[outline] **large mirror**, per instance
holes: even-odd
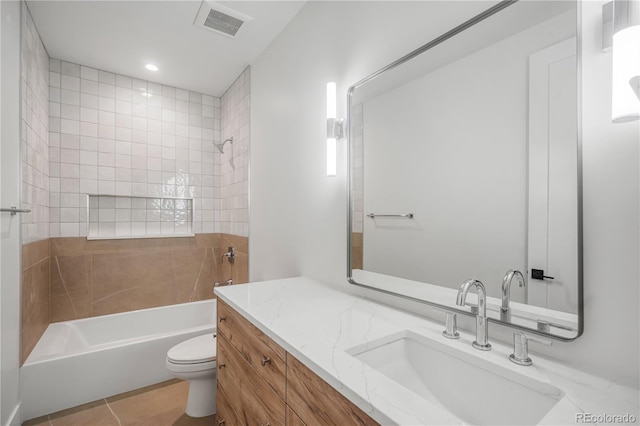
[[[475,306],[456,306],[456,294],[462,282],[472,277],[481,281],[486,289],[489,320],[571,341],[582,333],[581,185],[578,98],[577,1],[560,1],[486,2],[485,11],[349,88],[350,206],[349,231],[349,282],[471,315],[475,313]],[[509,310],[503,310],[503,296],[509,296]]]

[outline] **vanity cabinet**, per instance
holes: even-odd
[[[292,410],[306,425],[378,425],[376,422],[298,360],[290,354],[287,354],[287,404]]]
[[[373,425],[377,423],[294,357],[258,329],[230,306],[218,299],[217,304],[218,319],[217,338],[217,424],[226,426],[245,425],[278,425],[297,426],[326,424]]]

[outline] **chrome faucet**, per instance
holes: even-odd
[[[478,313],[476,316],[476,339],[472,344],[474,348],[485,351],[491,350],[491,345],[488,341],[488,324],[486,314],[486,290],[483,284],[478,279],[469,279],[463,283],[460,287],[457,295],[456,304],[460,306],[464,306],[468,292],[471,286],[476,286],[478,297]]]
[[[500,311],[500,316],[501,320],[506,321],[510,321],[511,315],[511,309],[509,306],[510,300],[510,296],[511,284],[514,277],[517,277],[519,283],[519,287],[525,287],[525,280],[523,275],[520,271],[516,270],[508,270],[503,279],[502,286],[502,303]]]

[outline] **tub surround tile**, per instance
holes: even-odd
[[[562,390],[564,395],[539,424],[574,424],[576,413],[638,414],[638,389],[613,381],[598,377],[537,354],[532,367],[521,367],[507,361],[513,347],[498,341],[492,341],[492,351],[480,353],[471,346],[474,334],[463,330],[459,340],[451,341],[442,337],[443,323],[438,323],[338,290],[332,286],[303,277],[217,288],[215,292],[218,298],[236,309],[253,324],[317,374],[374,419],[382,424],[461,424],[459,420],[446,411],[346,353],[347,349],[407,330],[437,340],[438,344],[448,346],[452,349],[512,371],[534,380],[550,384]]]
[[[89,241],[84,237],[59,237],[33,242],[23,246],[23,262],[21,344],[21,363],[26,359],[46,328],[50,323],[214,298],[213,283],[231,278],[235,284],[248,282],[248,238],[229,234],[209,233],[187,238],[173,238]],[[230,245],[235,248],[236,257],[233,265],[221,257]]]
[[[20,364],[23,364],[50,323],[49,301],[50,297],[49,292],[49,257],[46,257],[37,263],[22,271],[21,302],[21,335]]]
[[[25,270],[50,257],[50,240],[48,237],[47,239],[41,240],[26,244],[22,245],[22,270]]]
[[[50,309],[52,322],[76,319],[213,298],[213,283],[232,278],[234,283],[244,283],[248,281],[248,238],[233,235],[210,233],[187,238],[136,239],[126,240],[87,240],[83,237],[53,238],[51,242],[51,269],[50,278],[51,288]],[[227,251],[228,245],[236,249],[236,258],[233,266],[220,256]]]
[[[363,232],[352,232],[352,238],[351,261],[351,267],[354,269],[363,269]]]

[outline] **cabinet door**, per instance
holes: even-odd
[[[217,411],[216,416],[216,424],[220,426],[232,426],[244,424],[240,418],[237,414],[235,410],[232,406],[222,387],[218,383],[217,387],[216,404]]]
[[[303,364],[290,354],[287,354],[287,388],[286,403],[300,418],[303,422],[309,425],[378,425],[376,422]]]
[[[286,426],[306,426],[305,424],[295,412],[288,406],[286,408]]]
[[[217,305],[218,319],[218,333],[224,335],[228,341],[252,367],[258,375],[264,379],[283,401],[285,397],[285,350],[268,337],[231,307],[218,299]]]
[[[226,404],[234,410],[242,425],[265,425],[276,426],[285,424],[285,403],[273,390],[264,379],[259,376],[251,366],[231,344],[223,334],[218,334],[217,345],[218,384],[223,390],[223,399],[226,395]],[[224,407],[225,401],[216,400],[222,402]]]

